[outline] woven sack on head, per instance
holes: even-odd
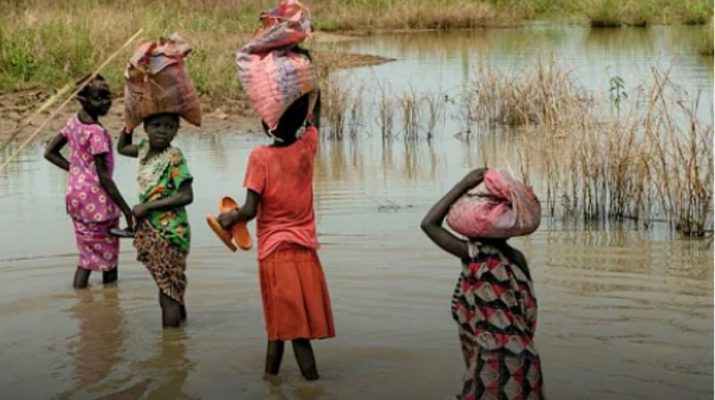
[[[188,122],[196,126],[201,126],[201,108],[197,93],[192,81],[185,68],[184,59],[191,50],[191,46],[180,36],[175,33],[167,39],[162,39],[158,42],[148,42],[141,45],[136,49],[125,71],[125,124],[128,129],[133,129],[140,124],[148,116],[161,113],[178,113]]]
[[[527,235],[534,232],[539,226],[541,218],[541,206],[531,187],[513,178],[507,172],[489,169],[485,174],[484,180],[478,185],[466,193],[452,205],[446,219],[447,223],[451,229],[460,234],[470,238],[484,238],[505,239],[511,237]]]
[[[275,129],[281,116],[290,105],[303,95],[317,93],[319,87],[317,71],[307,56],[301,52],[291,50],[310,35],[310,24],[309,11],[296,0],[285,0],[271,12],[263,14],[261,19],[262,25],[256,32],[252,39],[238,50],[236,60],[239,80],[257,114],[268,126],[270,130]],[[310,111],[315,102],[316,96],[311,96]]]

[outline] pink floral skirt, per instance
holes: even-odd
[[[88,270],[95,270],[108,271],[116,268],[117,264],[119,249],[119,239],[113,236],[109,233],[110,229],[117,227],[119,223],[118,219],[111,220],[97,223],[78,220],[73,218],[76,240],[79,253],[79,267]]]

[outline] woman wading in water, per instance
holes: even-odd
[[[458,327],[462,351],[466,367],[462,389],[457,398],[466,400],[489,399],[543,399],[543,393],[540,359],[533,342],[536,325],[537,304],[527,263],[521,252],[508,245],[505,239],[470,238],[462,240],[443,227],[443,222],[452,205],[466,192],[476,186],[484,179],[485,169],[477,169],[467,175],[440,200],[435,204],[422,221],[421,227],[434,243],[447,252],[462,260],[463,267],[454,292],[451,310]]]

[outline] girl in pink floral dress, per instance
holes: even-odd
[[[111,94],[105,79],[98,75],[81,90],[77,97],[83,109],[70,118],[58,135],[48,144],[45,154],[45,158],[60,168],[69,172],[67,188],[65,199],[67,212],[73,221],[79,254],[79,260],[73,283],[74,288],[83,288],[87,286],[91,271],[99,270],[103,272],[103,284],[112,283],[118,279],[117,263],[119,244],[118,238],[110,235],[110,229],[117,227],[120,215],[124,214],[130,228],[132,224],[131,210],[124,200],[112,178],[114,164],[111,137],[99,122],[99,117],[107,114],[111,105]],[[65,159],[60,151],[68,143],[70,147],[70,160]]]

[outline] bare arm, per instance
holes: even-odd
[[[45,159],[46,159],[58,167],[66,171],[69,171],[70,164],[68,160],[61,154],[61,150],[68,142],[66,137],[61,134],[58,134],[53,138],[47,146],[44,155]]]
[[[94,155],[94,159],[95,165],[99,179],[100,184],[107,194],[120,208],[126,219],[128,227],[132,228],[131,210],[121,194],[109,172],[106,158],[107,153]]]
[[[118,153],[128,157],[132,157],[134,158],[138,157],[138,146],[132,144],[133,133],[128,132],[123,128],[118,141],[117,148]]]
[[[238,209],[235,209],[219,215],[218,220],[221,225],[224,229],[228,229],[233,225],[240,222],[248,222],[255,218],[257,214],[257,210],[261,199],[260,195],[252,190],[248,189],[247,191],[246,198],[244,205]]]
[[[453,203],[468,190],[480,183],[484,175],[485,169],[478,169],[471,172],[457,184],[433,206],[424,218],[421,224],[421,228],[434,243],[447,252],[463,260],[469,259],[467,243],[463,240],[457,237],[443,227],[443,221]]]
[[[150,211],[166,211],[188,205],[193,202],[193,196],[192,179],[187,179],[181,183],[177,194],[162,199],[139,204],[134,207],[132,211],[135,217],[139,219],[144,218]]]

